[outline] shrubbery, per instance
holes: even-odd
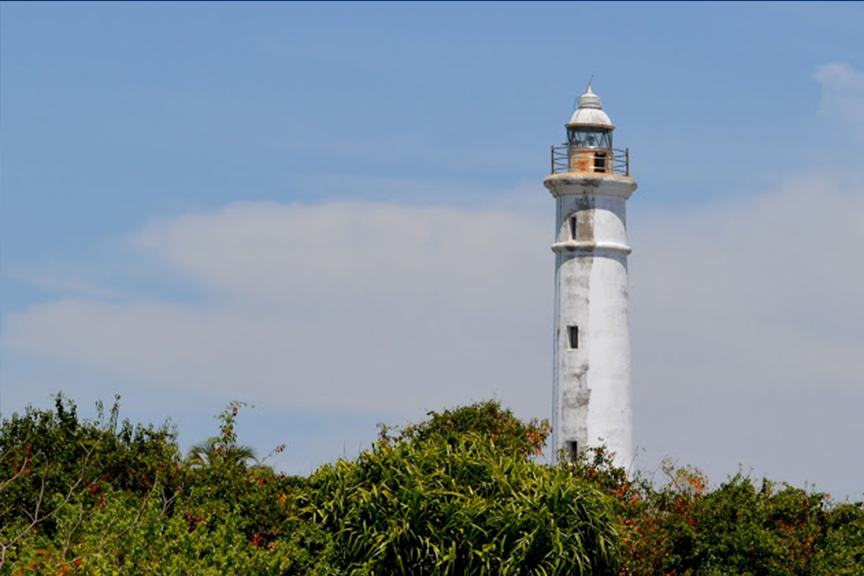
[[[751,478],[736,473],[715,489],[709,489],[707,478],[698,470],[665,462],[660,470],[664,480],[656,484],[637,475],[629,479],[622,469],[614,467],[608,454],[600,448],[582,456],[574,465],[576,472],[613,497],[619,525],[622,576],[864,576],[864,503],[833,503],[827,495],[764,480],[755,485]]]
[[[172,429],[118,422],[118,406],[91,421],[78,418],[74,403],[58,397],[53,411],[29,410],[0,424],[0,574],[161,575],[376,575],[563,574],[641,576],[864,576],[864,504],[832,503],[826,495],[736,475],[712,490],[698,470],[664,465],[665,481],[657,484],[615,468],[603,449],[556,467],[534,462],[550,431],[547,422],[522,422],[493,401],[428,415],[427,421],[395,431],[382,426],[379,442],[353,460],[325,465],[308,478],[278,475],[254,458],[254,451],[238,443],[235,426],[239,404],[232,404],[220,416],[220,431],[183,459]]]

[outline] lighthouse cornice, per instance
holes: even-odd
[[[628,255],[633,251],[628,245],[614,242],[600,242],[578,241],[571,240],[554,243],[551,247],[552,251],[557,253],[564,252],[575,252],[596,254],[609,253]]]
[[[544,185],[556,199],[562,196],[583,195],[616,197],[627,200],[637,188],[637,184],[635,180],[629,177],[611,174],[606,174],[556,173],[545,177]]]

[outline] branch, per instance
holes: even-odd
[[[19,532],[6,542],[0,542],[0,569],[1,571],[6,562],[8,550],[29,533],[34,530],[37,525],[46,521],[54,516],[73,499],[77,489],[82,483],[86,475],[86,472],[93,449],[91,447],[85,454],[81,467],[81,471],[77,479],[70,487],[66,493],[61,503],[44,515],[40,516],[45,494],[46,484],[44,476],[41,479],[41,483],[39,495],[37,499],[34,512],[32,515],[25,511],[25,513],[30,520],[29,525]],[[12,480],[5,482],[4,488],[10,484]],[[20,477],[21,473],[17,473],[12,479]]]
[[[150,498],[154,495],[159,484],[157,476],[151,489],[143,498],[140,506],[139,506],[134,519],[122,530],[106,540],[104,535],[100,540],[95,550],[90,551],[86,554],[80,554],[68,562],[73,563],[77,561],[81,561],[88,556],[91,556],[100,552],[110,544],[129,533],[134,529],[145,524],[141,519],[143,515]],[[172,497],[164,502],[162,508],[163,512],[180,494],[176,493]],[[56,567],[61,567],[59,563]]]

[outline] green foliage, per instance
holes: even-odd
[[[736,475],[712,490],[699,470],[664,463],[658,483],[614,467],[607,452],[600,448],[555,468],[532,461],[548,435],[548,423],[521,422],[493,401],[430,414],[429,420],[393,433],[384,426],[378,443],[355,459],[322,467],[309,478],[282,476],[254,459],[254,452],[237,442],[236,419],[241,403],[232,403],[219,415],[220,433],[195,449],[184,463],[171,429],[120,422],[118,404],[92,421],[79,418],[74,403],[57,396],[53,411],[29,409],[0,423],[0,575],[206,575],[353,576],[387,574],[422,576],[485,574],[562,574],[638,576],[861,576],[864,572],[864,503],[834,503],[824,494]]]
[[[23,468],[28,479],[48,482],[47,489],[66,487],[69,479],[80,477],[83,468],[82,483],[89,484],[99,480],[121,489],[129,489],[143,495],[150,488],[157,477],[164,479],[175,474],[178,455],[174,432],[166,424],[159,427],[132,425],[127,419],[118,425],[119,405],[116,400],[107,419],[101,405],[97,403],[98,417],[95,421],[83,421],[78,418],[76,405],[59,394],[55,398],[55,411],[42,411],[28,407],[24,415],[14,414],[0,426],[0,470],[5,478],[17,468]],[[40,470],[38,478],[29,472]]]
[[[246,532],[248,517],[233,512],[223,503],[218,503],[205,510],[179,505],[178,513],[169,516],[165,512],[165,501],[157,497],[140,500],[112,493],[105,505],[91,514],[80,516],[76,504],[66,507],[58,519],[60,537],[51,538],[36,532],[23,542],[11,573],[50,575],[69,573],[96,576],[126,574],[149,576],[198,574],[207,575],[325,575],[333,573],[319,554],[308,546],[308,542],[326,540],[326,536],[315,532],[315,527],[304,523],[289,537],[276,540],[266,546],[248,539]]]
[[[24,527],[41,518],[42,530],[51,532],[55,524],[53,512],[61,502],[78,495],[86,495],[87,503],[97,503],[102,500],[104,490],[111,488],[128,491],[141,496],[147,494],[158,481],[164,490],[171,492],[179,486],[178,454],[174,434],[168,427],[134,426],[127,420],[118,425],[118,405],[116,401],[107,419],[100,404],[97,421],[83,421],[78,418],[75,404],[57,395],[53,412],[28,408],[23,415],[14,414],[0,426],[0,527],[19,526]]]
[[[622,574],[644,576],[848,576],[864,574],[864,504],[831,504],[829,496],[763,480],[757,487],[750,478],[737,474],[712,491],[701,471],[688,467],[677,467],[666,461],[660,468],[666,482],[658,486],[638,476],[629,480],[622,470],[614,467],[603,449],[581,457],[574,465],[574,470],[617,499],[616,510],[620,526]]]
[[[462,440],[466,434],[475,434],[492,441],[498,451],[509,454],[516,454],[524,456],[533,456],[542,454],[542,449],[551,431],[548,421],[539,422],[534,418],[526,424],[514,416],[510,410],[502,410],[499,401],[486,401],[438,413],[432,411],[428,412],[429,419],[419,424],[408,426],[392,437],[388,435],[390,429],[380,424],[382,440],[418,441],[422,442],[436,436],[441,437],[451,442]]]
[[[828,511],[823,534],[812,558],[813,574],[822,574],[834,576],[859,576],[864,573],[864,502],[838,504]]]
[[[431,434],[423,440],[383,442],[353,462],[342,461],[319,470],[312,476],[311,507],[315,520],[334,534],[338,562],[350,575],[399,574],[403,575],[558,574],[599,575],[613,572],[616,536],[613,516],[602,496],[564,468],[545,467],[528,461],[521,454],[502,452],[489,438],[470,432],[457,437]]]
[[[245,467],[248,463],[257,461],[254,449],[244,445],[223,445],[215,438],[211,438],[203,442],[195,445],[191,448],[185,462],[187,466],[194,468],[212,466],[240,466]]]
[[[0,574],[202,574],[325,575],[334,573],[329,564],[331,537],[317,526],[299,517],[294,506],[296,492],[308,485],[304,479],[287,478],[248,464],[245,458],[219,458],[206,467],[181,467],[176,439],[167,430],[116,425],[118,408],[116,404],[106,425],[102,417],[94,423],[77,419],[74,403],[57,400],[57,414],[28,409],[26,415],[2,422],[2,460],[7,465],[0,479],[0,495],[7,504],[6,493],[30,495],[29,501],[21,502],[0,526]],[[236,436],[233,430],[238,404],[231,404],[223,415],[219,441],[230,449],[236,448]],[[118,462],[132,466],[134,484],[121,474],[111,474]],[[15,459],[21,454],[37,454],[21,466]]]
[[[184,463],[191,468],[214,467],[232,469],[237,471],[272,472],[270,468],[258,460],[255,450],[250,446],[238,444],[236,430],[236,420],[239,408],[247,406],[244,402],[232,401],[218,417],[221,423],[219,436],[213,437],[192,447]],[[280,452],[285,448],[284,443],[273,451]]]

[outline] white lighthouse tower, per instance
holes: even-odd
[[[567,143],[552,148],[552,173],[543,182],[556,200],[556,240],[552,247],[555,254],[555,308],[553,394],[553,448],[556,453],[562,448],[568,456],[604,444],[613,453],[615,464],[629,469],[632,459],[632,418],[630,380],[631,371],[628,304],[628,256],[631,252],[626,235],[626,202],[638,186],[629,175],[629,151],[612,148],[613,125],[602,107],[601,99],[593,93],[589,84],[587,92],[579,97],[576,110],[567,124]]]

